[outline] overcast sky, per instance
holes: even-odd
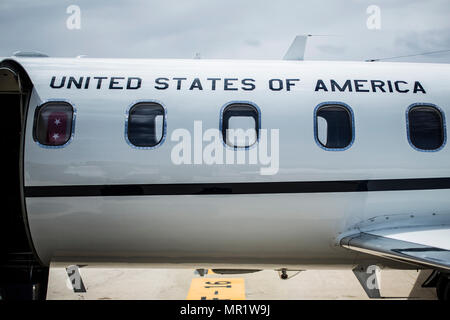
[[[450,49],[450,0],[372,0],[329,0],[311,1],[289,0],[266,1],[262,0],[166,0],[154,1],[74,0],[70,1],[54,0],[25,1],[21,0],[0,0],[0,33],[1,37],[0,56],[8,56],[19,50],[25,51],[34,50],[58,57],[72,57],[83,54],[93,57],[154,58],[193,58],[198,51],[202,58],[237,59],[281,59],[292,41],[297,34],[330,35],[309,37],[305,56],[306,60],[360,60],[398,56]],[[450,52],[437,54],[388,60],[393,61],[410,61],[450,63]],[[67,29],[66,22],[71,15],[65,12],[70,5],[78,5],[81,11],[81,29]],[[370,15],[366,11],[371,4],[380,7],[381,28],[369,30],[366,23]]]

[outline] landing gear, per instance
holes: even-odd
[[[423,288],[431,288],[435,286],[438,299],[442,301],[450,301],[450,274],[448,273],[444,273],[440,271],[436,270],[434,270],[431,274],[425,281],[422,285]]]
[[[277,269],[279,277],[283,280],[287,280],[292,278],[299,274],[299,273],[304,270],[289,270],[285,268],[283,268],[278,270]]]
[[[378,266],[365,264],[363,265],[359,265],[352,270],[354,274],[360,283],[369,298],[381,298],[380,287],[380,270]]]
[[[450,275],[448,274],[441,274],[438,280],[436,285],[436,289],[437,295],[439,300],[444,301],[450,301]]]
[[[32,266],[28,265],[20,265],[16,263],[15,265],[10,261],[8,265],[5,264],[0,267],[0,300],[45,300],[46,296],[48,280],[48,268],[35,265]]]

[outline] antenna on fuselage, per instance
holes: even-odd
[[[370,59],[364,60],[367,62],[375,62],[384,60],[388,60],[400,58],[410,57],[426,55],[432,54],[445,53],[450,52],[450,49],[446,49],[446,50],[433,51],[420,53],[416,54],[403,55],[399,56],[388,57],[384,58]]]

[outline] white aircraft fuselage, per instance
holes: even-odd
[[[342,248],[341,239],[355,233],[413,227],[415,232],[430,226],[437,229],[450,224],[450,151],[445,128],[450,111],[450,65],[440,64],[298,61],[166,60],[15,58],[14,64],[22,66],[32,82],[23,129],[23,186],[24,209],[30,237],[38,257],[46,266],[51,260],[85,262],[121,262],[176,266],[270,269],[351,268],[358,264],[372,263],[401,268],[418,268],[413,265]],[[246,104],[258,111],[259,129],[265,129],[270,141],[264,150],[260,140],[244,151],[231,148],[221,139],[214,163],[206,155],[213,139],[204,134],[210,129],[222,130],[224,109],[231,104]],[[66,103],[73,107],[72,128],[68,142],[59,146],[45,146],[34,138],[36,108],[53,101]],[[127,128],[130,109],[138,103],[156,103],[164,108],[164,120],[161,143],[153,147],[137,147],[129,140]],[[436,150],[420,150],[411,143],[408,131],[408,111],[415,105],[430,105],[441,111],[444,127],[443,144]],[[352,139],[346,149],[325,148],[318,139],[316,112],[323,105],[342,105],[351,113]],[[449,239],[419,236],[422,244],[450,250]],[[247,157],[242,163],[228,161],[225,155],[242,151]],[[258,150],[256,162],[251,163],[248,158],[252,149]],[[400,233],[392,238],[408,241],[410,234]]]

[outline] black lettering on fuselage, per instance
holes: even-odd
[[[386,92],[384,88],[385,83],[383,81],[379,80],[371,80],[371,84],[372,90],[373,92],[377,92],[377,88],[379,88],[382,92]]]
[[[300,81],[300,79],[286,79],[286,87],[287,91],[290,91],[291,89],[291,87],[295,86],[296,82],[295,84],[296,81]]]
[[[384,93],[388,92],[393,93],[406,93],[410,92],[427,94],[425,90],[419,81],[415,81],[412,89],[410,84],[407,81],[399,80],[394,81],[390,80],[383,81],[381,80],[371,80],[361,79],[351,80],[349,79],[344,82],[340,82],[330,78],[330,87],[327,87],[327,85],[324,80],[320,79],[316,81],[315,91],[321,91],[328,92],[328,88],[331,88],[331,92],[356,92],[360,93],[364,92],[369,93],[369,92],[376,93]]]
[[[419,81],[415,81],[414,86],[413,93],[416,93],[420,91],[421,92],[424,94],[426,94],[426,92],[422,85],[421,85]]]
[[[236,91],[239,89],[231,86],[235,85],[234,84],[233,81],[238,81],[238,79],[236,78],[225,78],[224,81],[224,90],[231,90]]]
[[[362,89],[364,88],[364,84],[368,81],[366,80],[354,80],[355,87],[355,91],[358,92],[369,92],[369,90],[367,89]]]
[[[140,88],[142,83],[142,79],[138,77],[129,77],[127,81],[127,87],[125,87],[129,90],[135,90]],[[133,80],[137,81],[136,82],[136,83],[133,87]]]
[[[390,80],[387,81],[388,84],[389,92],[393,92],[392,84]]]
[[[67,88],[70,89],[72,85],[73,84],[77,89],[81,89],[83,80],[83,77],[80,77],[78,80],[78,82],[74,77],[70,76],[68,81]]]
[[[119,85],[119,81],[118,80],[126,79],[123,77],[111,77],[110,80],[109,89],[123,89],[123,87],[119,86],[117,85]]]
[[[56,77],[57,76],[53,76],[50,83],[50,87],[53,88],[58,89],[64,87],[66,79],[66,76],[63,76],[61,79],[60,83],[57,85],[55,85]]]
[[[426,94],[427,92],[419,81],[387,80],[350,79],[340,80],[330,79],[328,80],[318,79],[315,86],[314,91],[333,92],[378,93],[419,93]],[[200,90],[198,91],[210,90],[215,91],[221,89],[225,91],[236,91],[240,90],[249,91],[255,90],[257,86],[255,78],[214,78],[210,77],[206,78],[197,78],[175,77],[171,78],[165,77],[159,77],[154,80],[154,88],[158,90],[165,90],[173,86],[178,90]],[[122,90],[136,90],[142,87],[143,79],[139,77],[124,77],[92,76],[53,76],[50,80],[50,87],[54,89],[66,88],[69,89],[87,89],[94,88],[99,89]],[[268,81],[270,91],[293,91],[301,79],[291,78],[273,78]],[[223,81],[223,87],[218,85],[220,81]],[[184,86],[183,81],[186,81]]]
[[[187,78],[174,78],[172,79],[177,81],[177,90],[181,90],[182,85],[182,81],[185,80],[187,80]]]
[[[409,89],[403,89],[405,90],[400,89],[399,85],[400,83],[407,84],[407,82],[403,81],[395,81],[394,83],[396,91],[401,93],[405,93],[409,92]]]
[[[196,89],[203,90],[203,88],[199,78],[195,78],[192,83],[189,89],[190,90]]]
[[[101,89],[102,81],[107,79],[107,77],[94,77],[95,80],[98,80],[97,83],[96,89]]]
[[[338,83],[334,80],[330,80],[331,88],[331,89],[334,93],[335,89],[337,89],[342,92],[344,92],[347,88],[349,92],[352,92],[352,85],[350,80],[345,81],[345,82],[343,86],[344,87],[340,87]]]
[[[254,85],[255,80],[250,78],[247,78],[242,80],[242,89],[246,91],[250,91],[255,89],[256,88],[255,83]]]
[[[216,82],[221,80],[221,78],[207,78],[208,81],[211,81],[211,90],[216,90]]]
[[[90,78],[91,77],[87,77],[85,83],[84,89],[88,89],[89,88]]]
[[[317,91],[322,90],[327,92],[328,90],[323,80],[319,79],[316,84],[315,91]]]
[[[160,77],[162,78],[156,78],[155,82],[157,85],[153,86],[156,88],[154,89],[162,90],[166,89],[170,86],[169,85],[167,82],[170,80],[167,78]]]
[[[280,79],[272,79],[270,80],[269,81],[269,86],[270,90],[275,91],[281,91],[283,88],[283,81]]]

